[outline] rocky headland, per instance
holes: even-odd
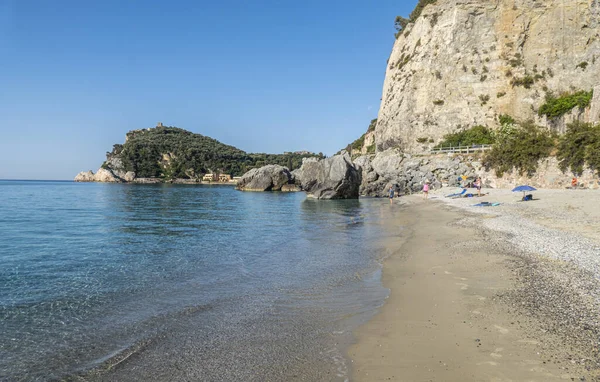
[[[227,180],[240,176],[251,169],[267,165],[275,165],[299,168],[304,158],[324,158],[322,153],[317,154],[304,151],[279,154],[249,153],[206,136],[175,127],[165,126],[160,122],[155,128],[132,130],[127,133],[123,144],[114,144],[112,151],[106,153],[106,159],[95,173],[91,170],[79,173],[74,180],[80,182],[137,183],[175,183],[196,184],[201,183],[205,174],[215,175],[210,181],[218,181],[218,175],[226,175]]]

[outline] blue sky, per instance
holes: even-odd
[[[378,111],[387,59],[392,49],[395,15],[409,15],[417,0],[340,1],[336,0],[275,1],[221,1],[23,0],[0,0],[0,150],[4,159],[0,167],[0,179],[71,179],[81,170],[97,169],[114,143],[123,143],[126,131],[155,126],[158,121],[209,136],[249,152],[278,153],[305,149],[330,155],[361,135]]]

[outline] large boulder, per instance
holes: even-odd
[[[301,177],[302,175],[301,168],[298,168],[292,171],[291,172],[292,178],[294,179],[294,183],[299,186],[301,185]],[[306,159],[308,158],[304,158],[303,161]]]
[[[301,169],[301,181],[302,189],[307,192],[309,197],[320,199],[355,199],[359,197],[359,189],[361,182],[361,174],[359,170],[352,162],[350,156],[346,153],[321,160],[304,160]]]
[[[353,162],[356,167],[362,169],[363,173],[368,172],[366,173],[373,171],[373,168],[371,164],[371,157],[366,155],[365,156],[361,156],[355,159]]]
[[[378,153],[374,156],[368,157],[358,157],[355,162],[362,170],[362,183],[360,189],[360,194],[364,196],[381,197],[387,196],[391,185],[398,193],[404,193],[406,188],[405,169],[403,165],[406,160],[406,156],[397,149],[390,149]]]
[[[78,173],[74,179],[75,182],[94,182],[95,180],[95,175],[92,170],[85,172],[80,172],[79,175]]]
[[[362,179],[361,184],[359,191],[359,194],[365,196],[375,196],[376,192],[374,191],[380,187],[374,185],[379,178],[379,174],[374,170],[371,164],[371,156],[362,156],[355,159],[354,162],[355,166],[361,171],[361,175]]]
[[[398,174],[402,173],[402,164],[404,157],[401,152],[396,149],[389,149],[383,152],[379,152],[371,162],[371,165],[375,172],[376,172],[380,175],[387,175]]]
[[[96,181],[98,182],[119,183],[123,181],[118,177],[110,170],[102,168],[101,168],[96,172],[95,177]]]
[[[244,174],[237,183],[237,189],[244,191],[280,191],[285,185],[293,183],[293,176],[286,167],[275,165],[269,165],[259,168],[253,169]]]
[[[119,176],[126,182],[133,182],[136,176],[136,175],[133,171],[129,171],[124,174],[125,175]]]

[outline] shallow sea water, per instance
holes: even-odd
[[[349,362],[344,356],[344,347],[351,339],[351,330],[370,317],[383,302],[387,292],[381,285],[379,261],[386,255],[386,241],[402,232],[390,222],[403,209],[384,200],[324,201],[307,200],[303,193],[243,193],[226,186],[91,184],[56,182],[0,181],[0,381],[44,381],[84,375],[89,380],[161,381],[165,380],[244,381],[345,380],[349,377]]]

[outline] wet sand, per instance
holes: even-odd
[[[401,244],[385,262],[383,272],[383,284],[390,289],[390,296],[378,314],[355,332],[357,340],[348,353],[353,363],[353,381],[518,381],[597,380],[597,346],[588,343],[597,331],[593,324],[586,328],[588,336],[584,335],[582,312],[597,312],[594,304],[584,306],[587,297],[574,294],[568,313],[560,303],[554,304],[566,317],[558,315],[549,307],[539,308],[539,301],[545,301],[543,296],[558,296],[561,302],[569,289],[556,280],[567,279],[576,271],[561,264],[527,254],[508,240],[509,236],[484,228],[480,223],[498,216],[481,212],[474,216],[468,211],[445,205],[438,200],[424,201],[416,195],[403,199],[407,211],[397,223],[407,227]],[[556,320],[568,320],[570,324],[565,326]],[[536,269],[540,272],[532,276],[531,269]],[[549,306],[552,299],[546,297]]]

